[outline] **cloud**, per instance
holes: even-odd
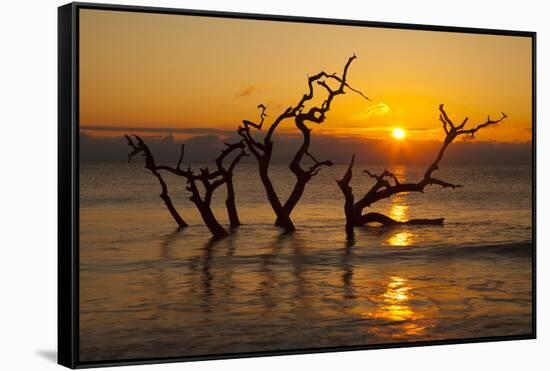
[[[251,85],[244,88],[239,92],[236,95],[236,97],[243,97],[252,95],[255,92],[259,90],[256,86]]]
[[[149,127],[114,126],[81,125],[80,128],[82,130],[99,131],[132,133],[133,132],[149,132],[169,134],[188,134],[205,135],[209,134],[226,135],[233,135],[235,131],[212,128],[191,128]]]
[[[347,163],[352,154],[356,154],[358,163],[385,164],[430,164],[441,147],[441,142],[434,140],[415,140],[403,145],[393,141],[352,137],[337,137],[326,135],[316,135],[312,140],[311,153],[320,160],[328,159],[336,163]],[[443,160],[444,164],[474,164],[478,165],[527,164],[531,163],[532,143],[492,142],[469,142],[457,141],[449,147]],[[158,162],[175,162],[179,153],[180,144],[185,143],[184,164],[193,163],[212,163],[224,147],[223,141],[234,142],[241,139],[236,136],[225,138],[215,135],[200,135],[182,140],[171,135],[163,136],[142,136],[155,156]],[[124,136],[114,137],[89,136],[81,132],[80,139],[80,161],[126,161],[129,149]],[[289,163],[302,142],[301,136],[278,133],[274,138],[274,151],[272,159],[273,163]],[[254,158],[250,156],[243,159],[244,162],[254,162]]]
[[[185,143],[185,154],[184,163],[197,162],[208,162],[213,161],[224,147],[223,141],[236,141],[235,138],[222,138],[216,135],[200,135],[189,138],[185,140],[178,139],[171,135],[159,135],[149,136],[141,135],[142,139],[146,142],[151,151],[155,154],[155,159],[160,162],[171,162],[176,161],[179,153],[181,144]],[[96,136],[90,136],[85,133],[81,133],[79,146],[80,150],[80,157],[81,161],[122,161],[126,160],[130,149],[123,135],[114,137]]]
[[[391,108],[386,104],[381,102],[371,106],[360,112],[356,114],[351,116],[351,119],[356,120],[365,120],[374,117],[385,115],[391,112]]]

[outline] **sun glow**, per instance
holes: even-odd
[[[411,301],[414,289],[407,279],[396,276],[392,276],[386,286],[385,292],[377,298],[379,300],[377,309],[373,312],[365,313],[366,317],[391,321],[387,328],[379,327],[370,328],[369,330],[383,336],[387,336],[393,339],[404,339],[415,338],[425,333],[429,328],[433,326],[430,315],[434,309],[427,307],[416,307]],[[425,314],[419,311],[425,309]]]
[[[394,128],[392,132],[392,135],[395,139],[400,140],[404,139],[406,135],[405,131],[403,129],[399,128]]]

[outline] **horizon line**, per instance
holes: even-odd
[[[134,134],[131,132],[140,132],[164,134],[164,137],[168,137],[174,134],[197,134],[197,136],[204,135],[225,135],[230,136],[237,135],[237,130],[230,130],[214,128],[202,128],[198,127],[186,128],[172,128],[164,127],[160,128],[148,127],[137,127],[127,126],[119,127],[111,126],[79,125],[79,134],[83,134],[82,131],[117,132],[125,133],[120,136]],[[388,140],[385,138],[368,137],[356,134],[341,135],[337,135],[318,133],[317,136],[339,138],[348,138],[368,140],[383,141]],[[532,144],[532,139],[523,141],[519,140],[509,141],[487,140],[461,141],[464,143],[493,143],[526,144]],[[413,139],[407,138],[406,140],[430,142],[441,142],[441,139],[428,138],[424,139]],[[278,135],[292,136],[295,134],[282,133]],[[97,136],[100,137],[108,137],[106,136]]]

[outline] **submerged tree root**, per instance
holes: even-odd
[[[398,221],[387,216],[379,213],[374,212],[370,212],[361,217],[360,221],[355,226],[363,226],[369,223],[379,223],[385,226],[400,225],[440,225],[444,223],[444,218],[426,219],[413,219],[405,221]]]

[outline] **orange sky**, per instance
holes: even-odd
[[[288,106],[296,102],[306,92],[306,75],[321,71],[340,73],[348,57],[354,53],[359,57],[350,67],[348,83],[366,93],[374,102],[368,102],[351,92],[336,98],[325,122],[313,130],[323,134],[372,138],[388,138],[395,127],[404,128],[409,139],[440,139],[442,134],[437,108],[443,102],[450,116],[458,121],[468,115],[472,124],[484,121],[489,114],[496,119],[502,110],[510,116],[499,128],[490,128],[479,133],[476,140],[515,141],[531,141],[531,39],[526,37],[462,34],[441,32],[227,19],[114,11],[80,10],[80,126],[147,128],[204,129],[234,130],[242,119],[256,119],[258,103],[267,104],[269,118],[273,118]],[[121,132],[89,130],[92,134],[107,135]],[[289,121],[280,130],[293,130],[293,123]]]

